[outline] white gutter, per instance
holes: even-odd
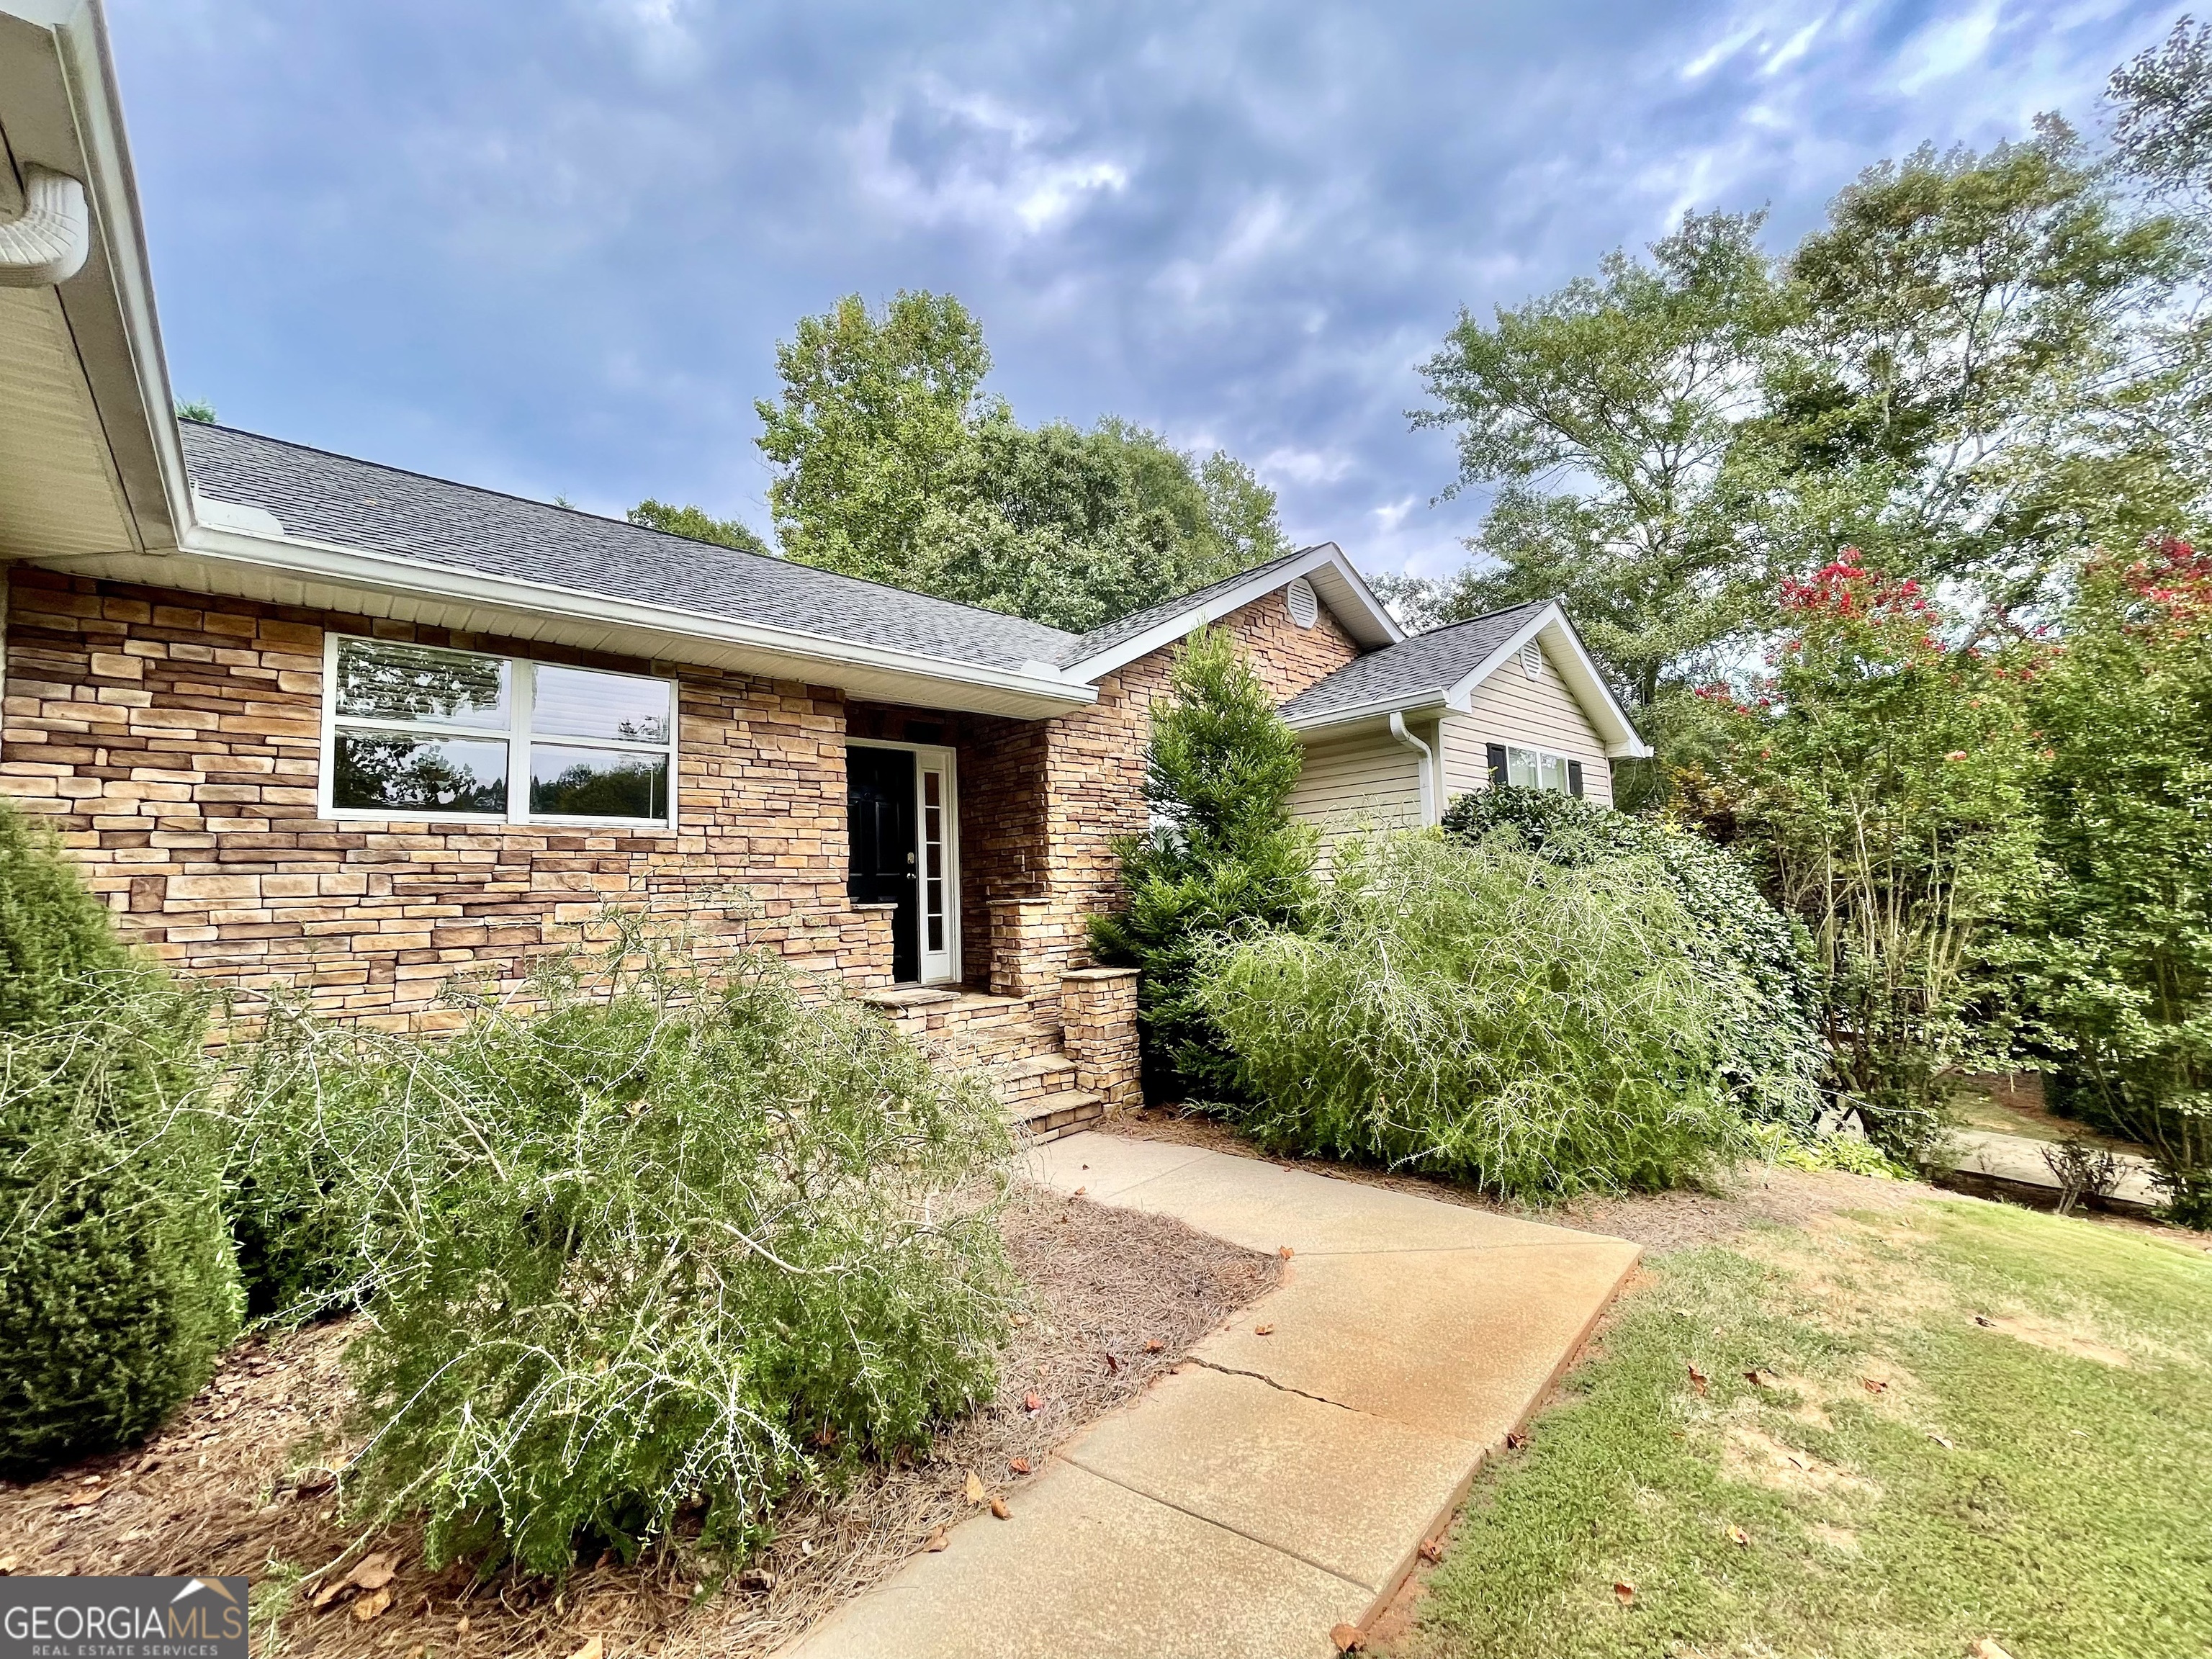
[[[1394,711],[1389,714],[1389,732],[1395,742],[1417,754],[1421,823],[1425,828],[1439,823],[1441,815],[1437,808],[1433,753],[1429,744],[1413,735],[1407,726],[1402,713]]]
[[[256,512],[196,495],[194,521],[179,539],[180,553],[276,569],[307,578],[399,590],[455,602],[524,611],[585,622],[628,626],[785,656],[799,662],[826,662],[1056,701],[1070,708],[1097,702],[1097,688],[1044,670],[1045,665],[1011,671],[902,650],[837,640],[795,629],[738,621],[680,608],[615,599],[608,595],[396,558],[299,538],[210,525],[206,517]]]
[[[49,288],[70,279],[82,267],[90,250],[89,216],[83,185],[76,179],[34,163],[24,167],[25,208],[18,216],[0,224],[0,288]]]

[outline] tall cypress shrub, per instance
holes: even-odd
[[[1165,703],[1154,712],[1145,793],[1153,823],[1147,834],[1116,842],[1126,909],[1091,918],[1092,948],[1103,963],[1140,968],[1139,1024],[1147,1095],[1158,1098],[1235,1098],[1237,1066],[1221,1031],[1198,999],[1202,969],[1224,943],[1305,924],[1314,896],[1315,830],[1291,819],[1287,805],[1302,764],[1302,744],[1277,712],[1274,700],[1225,630],[1207,629],[1191,635],[1176,658]]]
[[[140,1436],[205,1382],[238,1320],[235,1268],[220,1202],[220,1143],[197,1104],[204,1021],[197,1004],[123,945],[50,836],[0,803],[0,1478],[32,1479],[58,1462],[111,1449]]]

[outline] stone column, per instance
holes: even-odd
[[[991,956],[989,988],[994,994],[1026,997],[1043,988],[1050,980],[1045,951],[1052,920],[1050,902],[1044,897],[995,897],[986,902],[990,919]]]
[[[895,926],[898,905],[894,902],[854,904],[852,908],[862,925],[863,939],[856,969],[843,975],[850,990],[881,989],[894,985]]]
[[[1091,968],[1066,972],[1060,979],[1064,1052],[1075,1066],[1077,1086],[1103,1098],[1109,1112],[1143,1104],[1137,1022],[1139,969],[1125,968]]]

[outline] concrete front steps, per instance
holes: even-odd
[[[981,1071],[992,1079],[1017,1128],[1031,1142],[1048,1141],[1095,1125],[1105,1116],[1105,1102],[1078,1086],[1074,1065],[1063,1052],[1057,994],[1014,997],[938,987],[904,986],[861,994],[861,1000],[884,1010],[902,1030],[955,1069]]]

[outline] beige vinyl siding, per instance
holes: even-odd
[[[1586,799],[1612,805],[1611,769],[1596,731],[1547,654],[1540,678],[1528,678],[1516,656],[1498,667],[1472,693],[1468,712],[1447,714],[1442,736],[1447,799],[1489,785],[1486,746],[1491,742],[1545,750],[1582,763]]]
[[[1307,747],[1301,775],[1290,799],[1292,816],[1321,826],[1324,842],[1364,830],[1418,826],[1419,820],[1419,784],[1416,755],[1396,744],[1385,730],[1331,742],[1316,742]]]

